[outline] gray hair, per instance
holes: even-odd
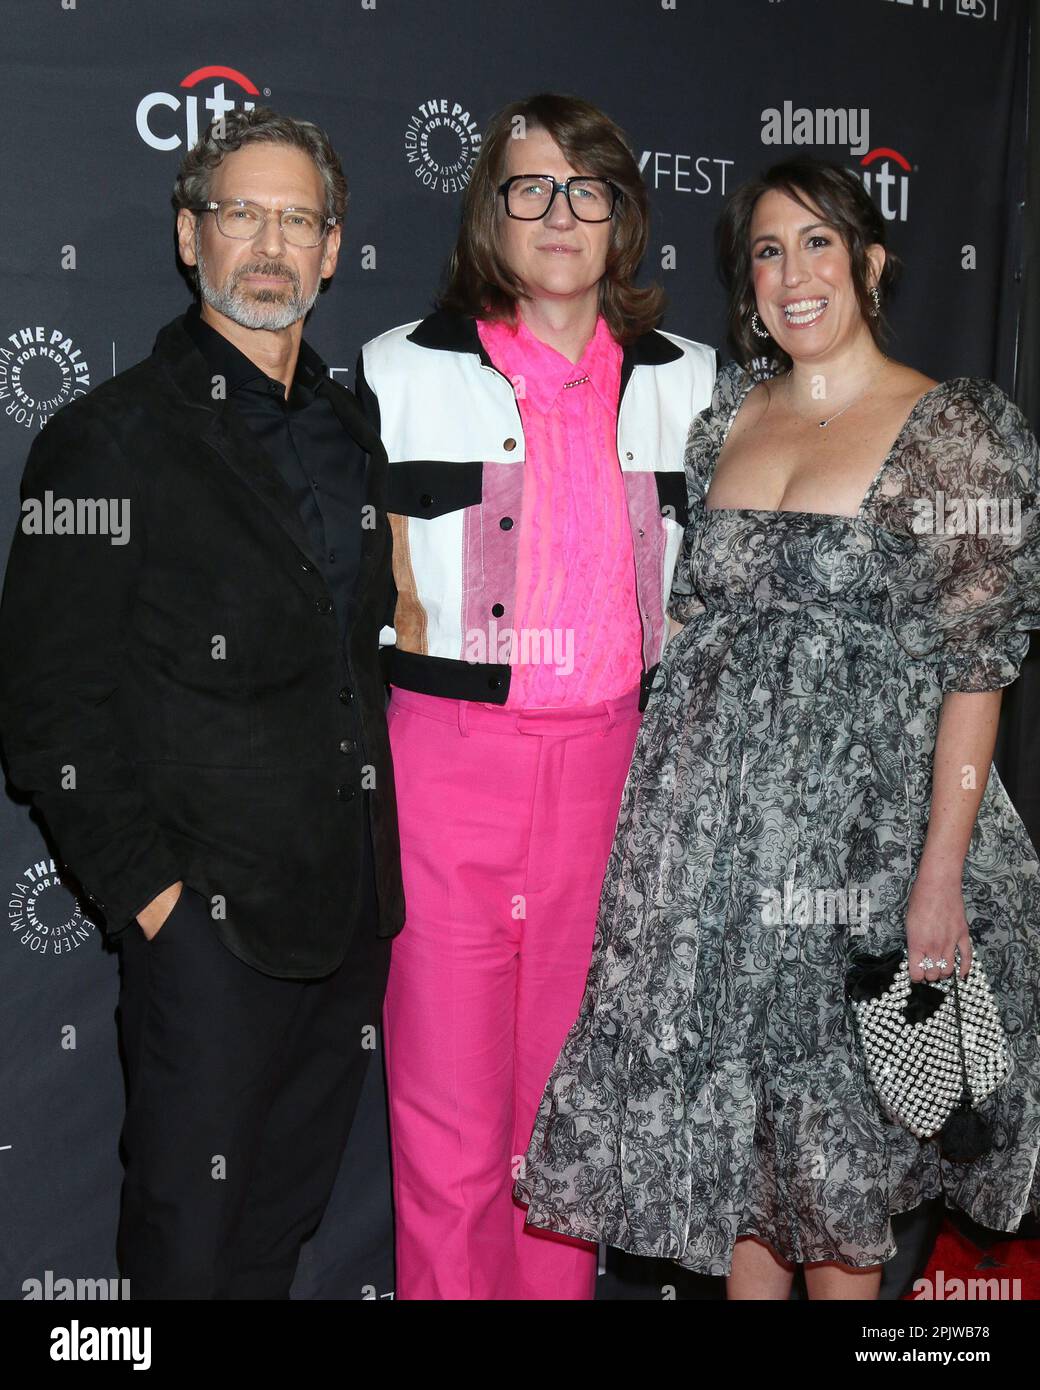
[[[227,155],[247,144],[263,142],[293,146],[302,150],[312,158],[321,176],[325,191],[325,215],[343,219],[349,198],[348,184],[339,160],[325,132],[313,123],[281,115],[262,105],[251,110],[234,110],[214,120],[206,132],[182,160],[174,186],[172,201],[175,209],[195,209],[211,200],[210,190],[213,174]]]

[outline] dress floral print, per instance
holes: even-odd
[[[904,945],[906,907],[927,829],[936,731],[944,691],[993,691],[1014,681],[1040,617],[1040,530],[1036,516],[1040,456],[1022,414],[993,383],[973,377],[941,382],[916,403],[854,516],[703,507],[714,465],[739,406],[758,378],[731,363],[719,373],[711,406],[692,423],[685,452],[690,514],[668,611],[685,627],[665,648],[635,748],[602,892],[590,971],[581,1009],[549,1078],[514,1195],[529,1204],[528,1223],[675,1261],[705,1274],[728,1274],[737,1236],[756,1234],[787,1260],[877,1264],[896,1253],[889,1216],[940,1194],[989,1228],[1016,1230],[1024,1213],[1040,1209],[1040,1053],[1037,1032],[1040,979],[1040,865],[1026,830],[992,768],[964,864],[963,895],[974,948],[993,987],[1013,1057],[1012,1074],[979,1108],[993,1126],[994,1149],[972,1163],[956,1165],[883,1115],[866,1074],[844,989],[850,957]],[[1002,502],[1004,531],[968,526],[947,506]],[[928,530],[922,498],[939,508]]]

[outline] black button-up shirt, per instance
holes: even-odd
[[[362,516],[365,494],[366,455],[341,422],[324,393],[328,369],[319,355],[302,339],[295,374],[287,400],[283,383],[270,378],[230,341],[202,319],[197,301],[185,315],[185,326],[205,358],[212,374],[223,378],[226,398],[254,433],[291,493],[309,538],[312,557],[333,596],[341,635],[345,638],[350,619],[355,581],[360,559]]]

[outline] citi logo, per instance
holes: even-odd
[[[912,167],[907,159],[894,149],[887,147],[875,147],[860,160],[860,173],[867,192],[873,196],[883,216],[889,221],[896,220],[905,223],[908,219],[909,176]]]
[[[183,95],[160,91],[152,92],[143,97],[137,106],[136,121],[138,134],[145,143],[155,150],[166,151],[185,146],[190,149],[197,143],[200,134],[199,110],[201,93],[192,90],[215,82],[211,92],[200,103],[210,115],[204,118],[203,126],[235,109],[238,104],[233,93],[231,98],[226,97],[226,83],[232,83],[250,97],[260,96],[259,88],[247,77],[233,68],[212,65],[199,68],[188,74],[179,85]],[[256,105],[253,101],[240,98],[241,109],[250,110]]]

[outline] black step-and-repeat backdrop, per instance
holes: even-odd
[[[654,219],[646,270],[669,290],[668,329],[715,345],[722,341],[725,307],[712,262],[712,229],[728,192],[765,166],[791,153],[810,152],[856,170],[882,210],[907,274],[890,308],[893,354],[937,378],[980,373],[1013,391],[1020,276],[1027,42],[1025,7],[1014,0],[522,0],[291,0],[0,0],[4,156],[0,201],[0,556],[16,526],[18,483],[32,437],[61,406],[150,352],[157,328],[184,309],[189,295],[177,271],[169,196],[180,158],[213,115],[257,103],[322,124],[342,157],[352,191],[336,280],[314,309],[306,335],[344,383],[366,338],[428,312],[453,240],[461,196],[488,117],[500,104],[540,89],[574,92],[605,108],[628,133],[650,191]],[[113,1276],[123,1084],[116,1047],[117,956],[63,881],[43,831],[9,787],[0,802],[0,1192],[0,1298],[24,1298],[28,1280]],[[389,1185],[381,1075],[374,1071],[328,1215],[301,1262],[294,1297],[392,1297]],[[660,1280],[650,1294],[617,1284],[611,1296],[660,1297]]]

